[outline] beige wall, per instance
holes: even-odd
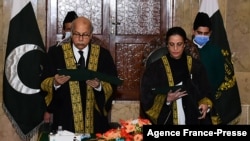
[[[248,47],[250,36],[250,0],[218,0],[221,13],[222,14],[227,32],[231,50],[233,55],[233,59],[236,76],[238,82],[240,93],[242,105],[242,114],[240,118],[240,124],[250,124],[250,96],[248,93],[250,88],[247,87],[250,85],[250,54],[250,48]],[[189,37],[191,37],[192,25],[195,16],[196,16],[199,6],[199,0],[175,0],[176,9],[174,10],[175,19],[173,22],[173,26],[182,26],[187,32]],[[0,57],[0,85],[2,86],[3,72],[4,59],[7,40],[8,31],[8,27],[11,10],[10,9],[12,0],[0,0],[0,15],[1,19],[0,24]],[[0,140],[7,141],[19,141],[19,138],[2,109],[2,87],[0,88],[0,129]],[[38,19],[37,19],[43,39],[45,39],[46,27],[45,29],[46,21],[46,4],[45,0],[32,0],[34,4],[35,10],[37,14]],[[133,114],[124,114],[123,117],[126,115],[131,115],[136,116]],[[135,114],[138,114],[138,111],[135,111]],[[136,108],[139,106],[135,104]],[[119,103],[118,106],[122,106]],[[114,117],[115,119],[120,117]],[[127,104],[130,106],[132,104]]]
[[[3,141],[22,141],[16,133],[8,119],[5,114],[2,108],[2,90],[3,92],[2,85],[3,75],[4,63],[5,53],[7,42],[8,30],[9,26],[9,22],[11,11],[12,0],[0,0],[0,19],[1,17],[0,24],[0,55],[1,53],[0,62],[0,140]],[[45,9],[46,5],[46,0],[31,0],[33,5],[36,16],[39,17],[37,20],[44,42],[45,42],[46,20],[46,13]],[[38,137],[34,136],[33,139],[34,140]]]

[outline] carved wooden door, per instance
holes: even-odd
[[[74,10],[80,16],[86,16],[92,21],[94,28],[94,37],[100,41],[105,48],[109,49],[113,57],[117,67],[119,78],[123,79],[124,81],[123,85],[119,86],[116,95],[116,99],[127,100],[138,100],[140,93],[140,82],[142,74],[144,70],[144,61],[149,53],[154,49],[162,45],[167,28],[172,26],[172,13],[171,11],[173,0],[74,0],[52,0],[48,2],[47,37],[47,45],[48,47],[54,44],[56,40],[55,34],[62,32],[62,22],[68,11]]]

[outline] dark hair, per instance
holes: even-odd
[[[78,15],[74,12],[76,11],[69,11],[65,17],[63,23],[63,29],[65,29],[65,23],[71,23],[74,19],[78,18]]]
[[[196,15],[196,17],[193,24],[193,30],[197,30],[199,28],[197,27],[203,26],[204,27],[208,27],[211,31],[211,25],[212,27],[211,21],[209,17],[206,13],[200,12]]]
[[[166,34],[166,42],[168,42],[170,36],[175,35],[180,35],[183,39],[185,42],[187,39],[187,38],[185,30],[181,27],[173,27],[169,29]]]

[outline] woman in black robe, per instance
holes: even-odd
[[[187,39],[185,31],[180,27],[174,27],[169,29],[167,33],[166,38],[168,53],[162,57],[158,60],[150,64],[146,69],[143,75],[141,83],[141,102],[142,110],[146,116],[150,119],[153,124],[187,125],[210,124],[210,120],[208,114],[210,109],[213,105],[209,97],[210,97],[211,90],[204,67],[199,60],[197,60],[188,55],[184,52]]]

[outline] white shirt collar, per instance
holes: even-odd
[[[73,44],[73,50],[76,61],[77,60],[80,58],[80,54],[78,53],[79,49]],[[85,53],[83,54],[85,59],[85,62],[88,55],[89,48],[88,44],[82,51]]]

